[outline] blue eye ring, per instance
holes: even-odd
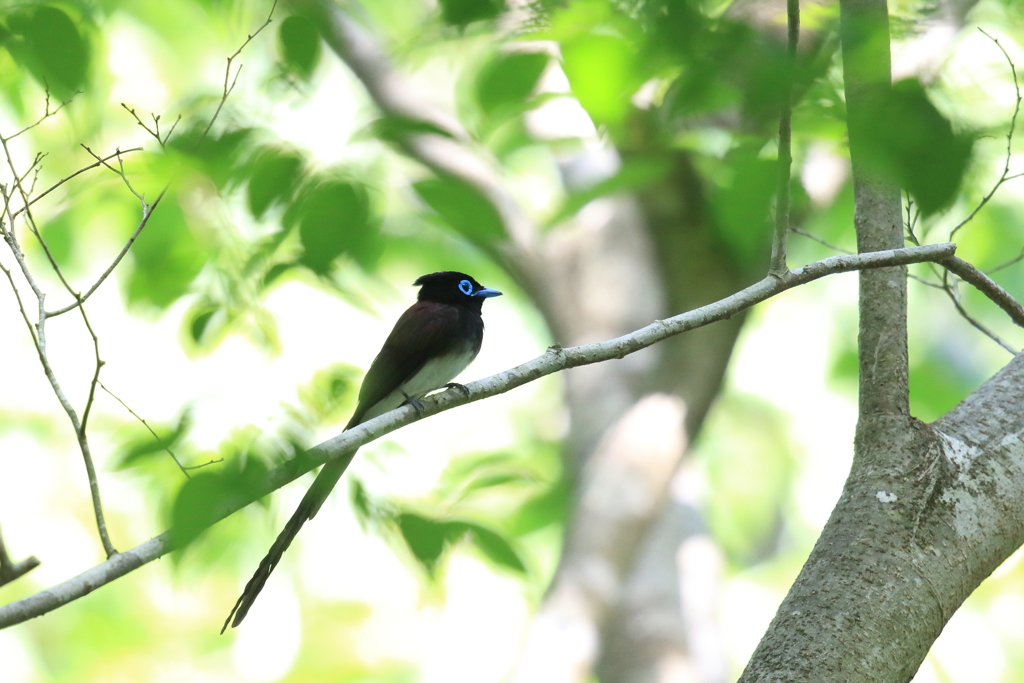
[[[468,280],[464,280],[460,281],[458,285],[459,290],[465,295],[470,296],[473,294],[473,287],[472,283]]]

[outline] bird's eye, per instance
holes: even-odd
[[[473,292],[473,288],[472,283],[468,280],[461,280],[458,286],[459,290],[464,294],[468,296],[471,296]]]

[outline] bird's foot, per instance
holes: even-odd
[[[463,385],[459,383],[454,382],[450,382],[443,386],[446,390],[458,390],[462,392],[464,396],[468,397],[470,393],[468,389]]]
[[[410,396],[402,391],[402,394],[405,399],[405,404],[411,405],[418,413],[422,413],[424,409],[422,402],[416,398]]]

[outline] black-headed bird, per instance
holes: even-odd
[[[421,276],[413,285],[421,287],[416,302],[401,315],[369,369],[360,388],[357,407],[345,430],[407,403],[415,404],[427,394],[447,385],[476,357],[481,347],[484,329],[481,313],[484,299],[501,295],[500,291],[482,286],[471,276],[459,272],[444,271]],[[230,625],[235,628],[242,622],[268,578],[305,522],[314,517],[340,478],[350,458],[339,458],[326,463],[249,581],[224,624],[221,633]]]

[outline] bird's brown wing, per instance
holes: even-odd
[[[420,301],[406,310],[398,320],[366,374],[360,389],[357,407],[346,429],[361,423],[371,410],[419,372],[431,358],[435,358],[449,352],[458,339],[460,331],[460,310],[454,306],[428,301]]]

